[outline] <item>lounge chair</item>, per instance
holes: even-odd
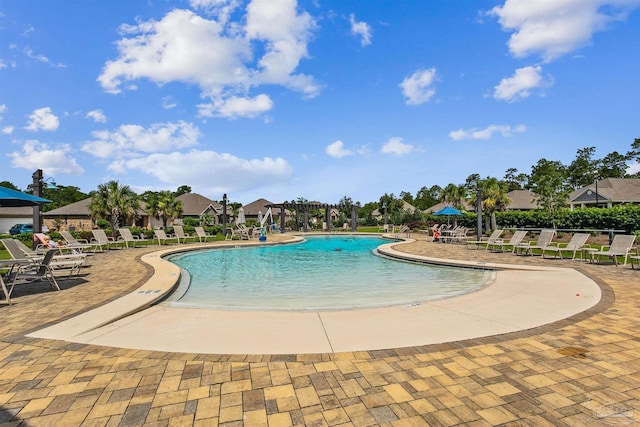
[[[95,249],[96,245],[91,244],[85,239],[77,239],[68,231],[60,231],[61,235],[66,242],[66,246],[76,249],[80,252],[86,249]]]
[[[610,246],[608,245],[603,246],[600,251],[595,251],[590,254],[590,262],[601,262],[601,257],[611,258],[614,264],[618,267],[618,257],[622,256],[624,260],[623,265],[626,265],[627,261],[632,249],[635,239],[635,235],[619,235],[614,235],[614,238]]]
[[[563,253],[571,253],[572,255],[571,259],[574,260],[578,251],[581,251],[585,246],[586,242],[591,235],[587,233],[575,233],[571,238],[569,242],[565,244],[559,243],[555,245],[550,245],[546,247],[542,253],[543,258],[545,258],[545,252],[554,252],[554,258],[559,257],[564,260]]]
[[[523,230],[516,231],[508,242],[503,241],[502,239],[498,239],[493,242],[488,244],[488,248],[493,251],[505,252],[505,248],[511,247],[511,253],[515,252],[515,247],[520,244],[526,236],[528,232]]]
[[[12,258],[16,260],[29,260],[33,265],[41,262],[44,257],[50,250],[44,253],[35,251],[28,247],[18,239],[9,238],[7,239],[0,239]],[[72,275],[74,271],[79,272],[80,268],[84,263],[86,259],[86,254],[60,254],[58,250],[53,250],[54,256],[50,263],[50,267],[55,270],[64,269],[69,269],[69,275]]]
[[[472,248],[479,249],[480,245],[484,245],[485,249],[488,249],[488,245],[499,240],[504,231],[503,229],[495,229],[490,236],[485,239],[481,238],[480,240],[466,240],[467,250]]]
[[[118,240],[124,241],[126,248],[129,248],[129,243],[135,248],[137,244],[142,242],[146,242],[147,240],[133,234],[130,229],[126,228],[122,228],[118,230],[120,235]]]
[[[206,232],[203,227],[195,227],[195,231],[198,238],[200,242],[206,242],[208,238],[213,238],[215,241],[215,235],[212,235]]]
[[[39,261],[28,266],[24,266],[11,273],[8,279],[9,283],[7,298],[8,300],[13,290],[16,285],[42,280],[47,280],[51,286],[60,291],[60,288],[53,274],[53,269],[51,265],[58,250],[55,249],[47,251]]]
[[[164,230],[160,229],[154,229],[154,234],[157,240],[159,245],[169,244],[169,241],[174,241],[170,243],[176,243],[174,242],[178,239],[176,237],[172,236],[168,236]]]
[[[514,247],[514,252],[518,255],[534,255],[533,250],[535,249],[539,250],[543,252],[551,243],[556,234],[555,230],[547,229],[541,231],[536,242],[532,241],[528,243],[523,243],[519,244]]]
[[[467,235],[469,229],[464,227],[456,227],[456,228],[447,233],[445,233],[441,236],[441,240],[446,243],[446,242],[453,243],[464,243],[468,240],[474,238]]]
[[[105,246],[109,250],[111,245],[115,244],[115,238],[107,236],[104,230],[100,229],[93,229],[92,232],[93,236],[94,236],[91,242],[95,247],[101,251],[103,251]]]
[[[191,236],[185,233],[182,225],[174,225],[173,228],[174,234],[179,243],[186,243],[187,239],[191,239],[195,242],[195,236]]]
[[[236,228],[230,227],[227,228],[227,233],[225,236],[225,240],[232,240],[237,237],[240,240],[250,240],[250,234],[249,230],[244,225],[240,224]]]

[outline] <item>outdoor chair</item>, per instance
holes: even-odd
[[[135,248],[138,243],[146,242],[147,240],[133,234],[130,229],[126,228],[122,228],[118,230],[120,235],[118,240],[124,241],[126,248],[129,248],[129,243]]]
[[[545,229],[547,230],[541,230],[540,234],[538,237],[537,241],[531,241],[528,243],[523,243],[519,244],[514,247],[514,252],[518,255],[534,255],[533,250],[535,249],[539,250],[543,252],[551,243],[553,239],[556,234],[555,230]]]
[[[508,242],[503,241],[502,239],[498,239],[493,242],[488,244],[488,248],[492,250],[492,251],[496,251],[505,252],[507,247],[512,247],[511,253],[515,252],[515,247],[521,243],[526,236],[528,232],[523,230],[516,231]]]
[[[467,249],[473,248],[478,249],[481,245],[485,245],[485,249],[488,250],[489,244],[495,242],[499,240],[504,231],[503,229],[495,229],[490,236],[485,239],[481,238],[480,240],[466,240]]]
[[[172,236],[168,236],[164,230],[160,229],[154,229],[154,234],[157,240],[159,245],[162,245],[170,243],[175,243],[176,239],[176,237]]]
[[[195,236],[191,236],[185,233],[183,226],[179,225],[174,225],[173,228],[174,233],[175,237],[178,241],[178,243],[186,243],[187,239],[191,239],[195,242]]]
[[[74,271],[79,272],[80,268],[84,263],[86,259],[86,254],[62,254],[57,250],[49,250],[43,253],[35,251],[28,247],[18,239],[9,238],[7,239],[0,239],[12,258],[18,260],[29,260],[33,265],[41,262],[45,255],[50,252],[54,252],[53,258],[49,264],[50,268],[55,269],[69,269],[69,275],[72,275]]]
[[[635,235],[619,235],[614,235],[614,238],[610,245],[603,246],[600,251],[595,251],[590,254],[591,258],[590,259],[591,263],[596,262],[601,262],[602,257],[610,258],[617,267],[619,265],[618,260],[619,255],[623,257],[623,265],[626,265],[627,261],[632,249],[635,239]]]
[[[94,236],[91,242],[97,250],[99,248],[100,251],[103,251],[105,246],[109,250],[111,245],[115,244],[115,240],[113,237],[107,236],[104,230],[100,229],[93,229],[92,232],[93,236]]]
[[[53,274],[51,265],[52,261],[58,250],[54,250],[50,250],[37,262],[28,266],[21,267],[11,274],[8,280],[9,285],[7,297],[10,297],[16,285],[29,283],[42,280],[47,280],[50,285],[59,291],[61,290]]]
[[[68,231],[60,231],[61,235],[66,242],[66,246],[76,249],[81,252],[85,249],[94,249],[95,251],[96,246],[90,243],[85,239],[77,239]]]
[[[206,242],[208,238],[212,238],[215,239],[215,235],[212,235],[206,232],[203,227],[195,227],[195,231],[198,238],[200,242]]]
[[[587,246],[585,246],[586,242],[591,235],[587,233],[575,233],[571,238],[569,242],[565,244],[559,243],[555,245],[550,245],[546,247],[542,254],[543,258],[545,258],[545,252],[553,252],[555,258],[559,257],[564,260],[563,253],[571,253],[572,255],[571,259],[574,260],[578,251],[583,251],[581,250]]]

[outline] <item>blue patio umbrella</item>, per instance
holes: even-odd
[[[35,206],[47,203],[51,203],[52,201],[47,199],[0,186],[0,207],[14,207]]]
[[[440,210],[435,212],[434,215],[438,216],[441,215],[462,215],[462,212],[455,208],[450,206],[446,206],[446,207]]]
[[[449,223],[450,216],[457,216],[462,215],[462,212],[455,208],[451,206],[447,206],[442,209],[433,213],[437,216],[444,215],[448,216],[447,217],[447,223]]]

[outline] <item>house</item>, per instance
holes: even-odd
[[[33,207],[0,207],[0,234],[6,234],[13,225],[24,223],[29,224],[33,222]]]
[[[570,194],[568,202],[571,209],[586,207],[610,207],[627,203],[640,204],[640,179],[636,178],[607,178],[596,182],[575,191]]]
[[[248,220],[254,220],[258,222],[260,216],[265,216],[270,206],[274,206],[271,211],[272,218],[268,220],[272,223],[279,224],[281,211],[282,209],[273,205],[275,204],[263,198],[261,198],[243,206],[245,217]],[[288,210],[285,210],[285,216],[287,220],[289,215]]]
[[[506,195],[511,201],[507,206],[507,210],[522,210],[520,211],[539,209],[540,207],[535,200],[536,194],[528,190],[514,190],[507,193]]]
[[[89,209],[92,198],[87,198],[47,212],[42,212],[43,224],[53,230],[67,230],[71,231],[90,230],[98,227],[92,218]],[[142,227],[146,227],[151,223],[151,227],[156,222],[160,223],[154,218],[150,218],[144,209],[146,205],[141,201],[141,208],[138,212],[138,218],[135,219],[133,224],[128,224]]]
[[[402,209],[406,212],[412,214],[416,211],[417,208],[404,200],[402,200]],[[384,209],[375,209],[376,210],[372,211],[372,217],[379,219],[379,220],[383,218],[384,213]]]
[[[223,208],[221,204],[196,193],[186,193],[177,197],[176,200],[182,202],[183,211],[182,218],[183,219],[187,217],[199,219],[204,215],[210,216],[216,224],[222,223]],[[174,220],[174,224],[182,224],[181,220]]]

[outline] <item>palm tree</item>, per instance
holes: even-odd
[[[88,208],[91,214],[94,219],[100,218],[105,219],[110,223],[112,234],[115,238],[116,231],[122,222],[129,218],[136,218],[140,207],[139,198],[137,194],[131,190],[129,186],[121,185],[116,181],[112,181],[100,185],[93,196]]]
[[[147,205],[147,212],[155,217],[162,222],[163,226],[166,227],[168,221],[181,216],[183,212],[182,202],[175,199],[177,198],[176,194],[167,190],[148,194]]]
[[[489,230],[494,230],[496,227],[496,217],[495,213],[498,211],[504,211],[511,201],[507,196],[508,188],[507,183],[492,177],[489,177],[479,182],[482,192],[482,204],[484,213],[488,216],[489,222],[487,225]],[[477,194],[473,194],[471,202],[474,206],[477,206]]]
[[[467,200],[467,191],[465,185],[457,185],[450,183],[443,189],[442,194],[442,200],[458,210],[463,208],[462,202]]]

